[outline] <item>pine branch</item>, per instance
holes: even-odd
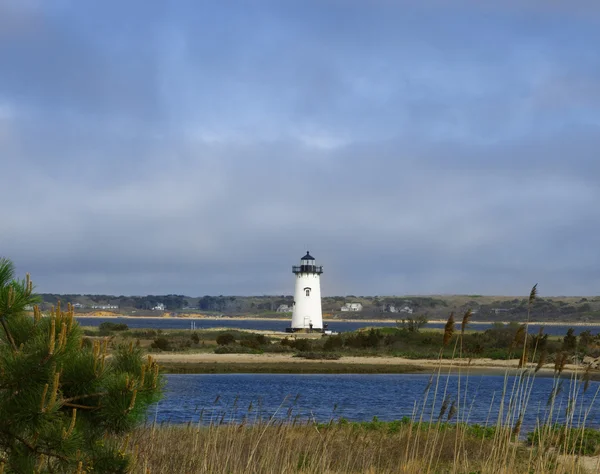
[[[68,398],[61,400],[61,404],[65,406],[75,406],[73,405],[66,405],[72,402],[94,397],[99,397],[109,395],[109,392],[97,392],[97,393],[81,395]],[[137,389],[138,393],[154,392],[150,389],[149,389]]]
[[[18,352],[18,348],[17,347],[13,337],[8,327],[4,318],[0,318],[1,323],[8,340],[13,350],[13,352]]]
[[[3,431],[10,439],[11,437],[15,439],[25,446],[30,452],[47,456],[59,459],[64,462],[69,462],[70,460],[66,457],[56,453],[35,447],[25,439],[19,436],[9,432]]]
[[[93,397],[98,397],[108,395],[108,392],[97,392],[97,393],[81,395],[68,398],[62,400],[63,405],[67,403]]]
[[[91,406],[88,406],[70,403],[62,403],[62,405],[68,407],[81,409],[86,410],[97,410],[101,407],[97,406],[95,407]]]

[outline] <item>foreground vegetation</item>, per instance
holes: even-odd
[[[36,306],[32,317],[26,313],[25,307],[38,302],[29,276],[24,280],[15,280],[13,263],[0,257],[0,472],[23,473],[101,472],[126,473],[130,466],[130,456],[119,448],[113,436],[127,432],[145,418],[146,408],[158,399],[160,391],[160,378],[157,365],[150,358],[144,360],[140,349],[133,345],[116,347],[108,357],[107,342],[85,343],[71,307],[63,312],[59,306],[44,318]]]
[[[135,473],[167,474],[175,472],[198,473],[277,473],[291,472],[314,473],[422,473],[430,472],[491,473],[519,474],[524,473],[573,473],[596,472],[597,465],[592,459],[581,460],[576,448],[561,449],[563,445],[556,442],[544,444],[538,439],[534,444],[517,441],[511,430],[442,423],[414,423],[407,419],[389,423],[376,421],[364,423],[333,422],[329,424],[295,424],[289,421],[277,422],[272,420],[259,424],[225,424],[147,427],[137,430],[126,440],[128,448],[136,453]],[[573,435],[573,441],[582,439]]]

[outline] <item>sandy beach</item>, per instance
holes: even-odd
[[[179,365],[200,366],[237,365],[286,366],[292,369],[301,369],[303,364],[321,365],[330,369],[335,367],[341,369],[345,366],[359,367],[364,366],[378,366],[378,372],[385,372],[385,366],[395,369],[391,372],[398,372],[398,366],[409,368],[411,373],[417,371],[427,373],[433,372],[441,368],[443,372],[452,371],[460,371],[464,373],[483,374],[513,374],[517,372],[518,360],[497,360],[484,358],[476,359],[433,360],[429,359],[412,359],[397,357],[342,357],[337,360],[308,360],[288,354],[218,354],[210,353],[180,354],[159,353],[151,356],[160,364],[167,366],[175,364]],[[573,364],[567,364],[562,372],[566,374],[583,373],[583,367]],[[538,371],[538,376],[550,376],[554,374],[554,364],[546,364]],[[599,371],[594,371],[594,375],[600,375]],[[529,367],[535,367],[534,363]]]

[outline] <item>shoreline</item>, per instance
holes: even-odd
[[[185,320],[189,321],[196,320],[223,321],[291,321],[291,318],[272,318],[250,317],[210,317],[200,316],[196,317],[166,316],[152,316],[108,315],[75,314],[75,318],[79,318],[132,319],[169,320]],[[600,322],[572,322],[540,321],[530,321],[529,325],[558,326],[581,326],[600,327]],[[383,319],[324,319],[323,321],[327,323],[333,323],[337,322],[348,323],[382,323],[395,324],[397,320]],[[468,325],[488,325],[496,323],[509,324],[515,322],[519,324],[523,324],[523,322],[517,321],[469,321]],[[445,324],[448,320],[429,320],[427,324]]]
[[[156,353],[151,355],[167,373],[383,373],[424,373],[429,374],[439,372],[444,374],[455,373],[474,375],[516,375],[521,372],[518,368],[518,360],[470,359],[437,360],[429,359],[410,359],[398,357],[369,357],[343,356],[336,360],[312,360],[296,357],[290,354],[225,354],[203,353],[188,354]],[[567,363],[561,375],[568,376],[584,372],[584,367]],[[536,377],[554,377],[554,364],[546,364],[536,373]],[[600,380],[600,371],[596,370],[591,372],[591,380]],[[535,364],[530,363],[528,368],[534,368]]]

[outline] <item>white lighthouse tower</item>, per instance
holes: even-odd
[[[323,331],[320,283],[320,276],[323,272],[322,266],[316,266],[314,257],[312,257],[308,251],[305,256],[301,258],[300,266],[293,266],[292,270],[296,277],[294,302],[291,327],[292,331],[310,331],[314,330]]]

